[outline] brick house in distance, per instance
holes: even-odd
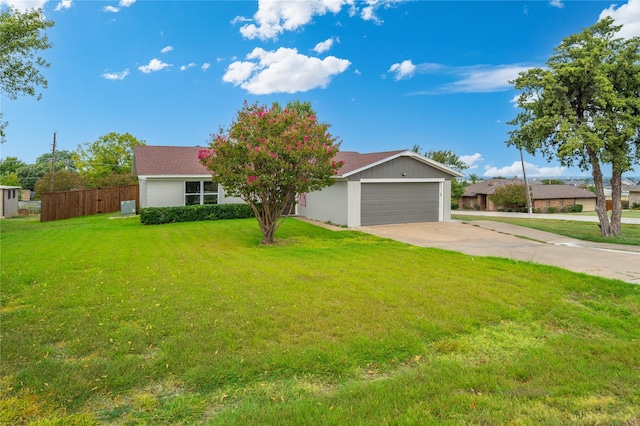
[[[557,211],[561,210],[564,207],[579,204],[583,206],[583,211],[595,211],[596,201],[596,195],[588,190],[569,185],[556,184],[552,185],[534,184],[530,186],[533,208],[536,211],[544,212],[551,209]],[[466,187],[464,195],[458,200],[458,205],[459,209],[470,209],[484,211],[498,211],[498,206],[493,203],[490,199],[490,195],[494,194],[497,189],[509,185],[517,184],[524,185],[524,183],[521,179],[515,178],[513,179],[489,179]]]

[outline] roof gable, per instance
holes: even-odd
[[[435,161],[409,150],[398,150],[394,151],[367,153],[363,154],[351,151],[338,152],[334,158],[335,161],[344,161],[344,165],[340,168],[338,177],[348,177],[355,174],[393,160],[399,157],[410,157],[414,159],[455,177],[462,177],[463,174]]]

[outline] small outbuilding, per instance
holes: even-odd
[[[459,172],[409,150],[400,150],[362,154],[355,152],[339,152],[333,160],[345,162],[335,179],[334,185],[315,192],[300,194],[294,213],[315,220],[350,227],[385,224],[423,222],[448,221],[451,216],[451,180],[463,176]],[[229,196],[222,186],[212,180],[211,174],[198,160],[199,147],[153,146],[146,145],[134,147],[133,174],[139,178],[140,188],[140,208],[178,206],[194,204],[214,204],[241,203],[241,199]]]
[[[6,218],[18,215],[19,209],[19,200],[20,186],[10,186],[0,185],[0,191],[2,195],[0,208],[1,218]]]

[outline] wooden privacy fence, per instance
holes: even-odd
[[[47,193],[41,195],[41,206],[40,221],[42,222],[58,220],[90,215],[120,211],[121,207],[121,201],[126,201],[135,200],[136,204],[136,212],[139,208],[139,185],[128,185],[115,187],[66,191]]]

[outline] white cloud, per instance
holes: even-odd
[[[332,47],[334,43],[335,40],[332,38],[330,38],[326,40],[317,44],[316,45],[312,50],[319,54],[329,51]]]
[[[558,8],[564,8],[564,2],[563,4],[562,0],[551,0],[549,3],[550,6]]]
[[[18,10],[25,11],[29,9],[39,9],[43,7],[49,0],[0,0],[0,5],[4,4]]]
[[[59,11],[63,9],[67,9],[71,8],[73,4],[72,0],[61,0],[56,6],[54,10],[57,11]]]
[[[251,19],[244,17],[240,16],[236,16],[235,18],[231,20],[231,24],[234,25],[237,23],[250,22],[251,22]]]
[[[356,0],[325,0],[291,1],[258,0],[258,10],[253,16],[254,23],[244,25],[240,28],[240,32],[245,38],[252,39],[258,38],[262,40],[275,39],[285,31],[294,31],[311,22],[314,16],[322,16],[329,12],[336,14],[345,6],[349,7],[349,15],[354,17],[357,13]],[[388,7],[402,0],[366,0],[360,14],[362,19],[382,23],[375,13],[382,7]],[[233,19],[232,23],[251,21],[244,17],[239,16]]]
[[[167,46],[160,50],[161,53],[166,53],[172,51],[174,49],[173,46]]]
[[[197,64],[193,62],[189,63],[190,64],[180,66],[180,71],[184,71],[188,69],[196,66]]]
[[[511,165],[498,168],[494,166],[485,166],[485,171],[483,176],[492,177],[500,176],[507,178],[518,176],[522,177],[522,163],[519,161],[514,161]],[[561,176],[568,168],[560,166],[554,167],[542,167],[524,161],[527,177],[556,177]]]
[[[112,73],[108,73],[106,72],[102,74],[102,77],[108,80],[122,80],[127,76],[129,75],[129,69],[125,69],[124,71],[120,72]]]
[[[411,78],[414,74],[416,70],[416,65],[413,64],[411,60],[405,60],[401,63],[395,63],[389,68],[388,73],[395,73],[395,80],[397,81],[402,79]]]
[[[138,69],[144,73],[149,73],[159,71],[173,65],[165,63],[158,59],[153,58],[147,65],[146,65],[138,67]]]
[[[457,81],[447,86],[448,92],[478,93],[504,91],[512,88],[512,85],[508,82],[517,78],[519,73],[528,70],[530,66],[517,65],[481,66],[463,68],[459,69],[458,73],[461,78]]]
[[[478,164],[475,164],[482,161],[483,159],[482,155],[479,153],[474,153],[476,154],[468,155],[463,155],[459,157],[460,161],[461,161],[466,164],[469,169],[474,169],[478,168]]]
[[[614,20],[616,25],[624,25],[618,34],[620,37],[629,38],[637,36],[640,36],[640,0],[629,0],[627,4],[624,4],[618,7],[615,3],[600,13],[599,20],[600,20],[610,15]]]
[[[120,0],[118,6],[120,7],[115,7],[110,5],[108,6],[103,7],[103,11],[113,13],[117,13],[119,12],[121,8],[131,6],[137,0]]]
[[[211,66],[210,63],[204,63],[201,67],[202,70],[206,72],[210,67]]]
[[[223,81],[238,85],[252,94],[290,93],[303,92],[319,87],[323,88],[327,86],[332,77],[345,71],[351,63],[347,60],[330,56],[321,60],[315,57],[309,57],[298,53],[296,48],[280,48],[275,51],[266,51],[261,48],[256,48],[245,58],[249,61],[236,61],[229,66],[223,77]]]

